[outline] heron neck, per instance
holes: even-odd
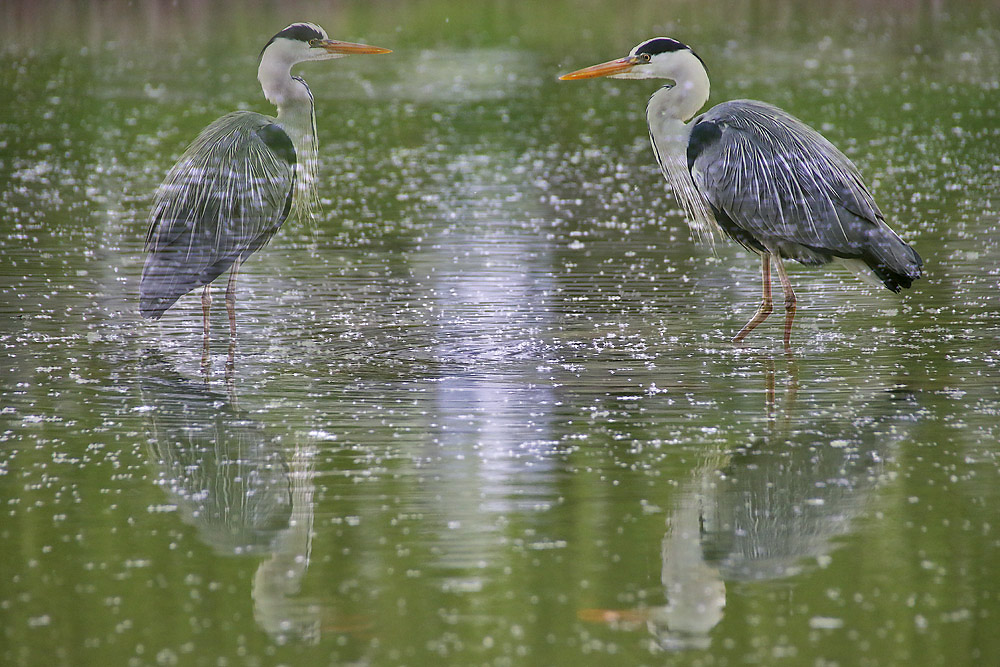
[[[652,96],[647,107],[647,119],[652,147],[664,175],[670,183],[676,197],[684,210],[693,232],[699,239],[714,245],[714,233],[720,229],[706,199],[698,190],[693,180],[687,161],[687,148],[694,123],[685,123],[685,119],[692,117],[704,103],[707,93],[696,102],[683,99],[683,92],[678,96],[670,96],[675,88],[663,88]]]
[[[258,70],[258,79],[266,98],[277,107],[277,122],[286,131],[296,151],[296,191],[292,203],[298,215],[311,215],[317,206],[316,179],[318,168],[318,145],[313,97],[309,88],[303,79],[290,75],[291,63],[268,59],[266,51]]]
[[[708,100],[710,92],[710,84],[707,72],[700,60],[692,54],[691,57],[676,63],[676,68],[668,78],[675,80],[675,85],[659,89],[651,96],[647,108],[647,117],[651,122],[655,119],[661,122],[669,118],[686,122],[695,116]]]
[[[299,88],[295,96],[286,96],[279,102],[275,102],[278,111],[277,120],[287,132],[298,150],[302,149],[299,142],[315,140],[315,115],[313,98],[309,89],[304,80],[296,77],[290,77],[289,79],[295,87]]]
[[[287,58],[280,57],[280,53],[269,49],[264,52],[258,67],[258,79],[267,100],[279,108],[286,104],[294,103],[303,99],[303,92],[296,79],[292,77],[290,70],[295,63]]]

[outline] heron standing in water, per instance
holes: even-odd
[[[172,168],[155,194],[146,241],[147,254],[140,285],[140,313],[157,320],[183,295],[203,285],[202,300],[205,347],[209,344],[210,283],[231,267],[226,295],[231,337],[235,337],[235,286],[241,262],[268,242],[293,209],[301,216],[311,214],[317,201],[315,186],[318,152],[313,96],[305,81],[289,71],[297,63],[338,58],[350,54],[384,54],[390,49],[332,40],[320,26],[310,23],[293,23],[278,33],[264,46],[259,59],[258,78],[266,98],[278,108],[276,119],[250,111],[236,111],[220,118],[205,128]]]
[[[704,63],[686,44],[662,36],[640,43],[626,57],[565,74],[561,80],[607,77],[629,79],[666,79],[673,82],[653,93],[646,108],[651,143],[659,165],[698,236],[710,238],[718,230],[762,257],[763,300],[752,319],[732,338],[738,344],[773,311],[770,270],[772,259],[785,294],[784,345],[789,349],[796,299],[781,259],[789,258],[810,266],[840,260],[864,279],[874,278],[896,293],[921,275],[922,258],[890,228],[854,164],[818,132],[782,110],[757,100],[736,100],[723,103],[694,118],[709,98],[709,80]]]

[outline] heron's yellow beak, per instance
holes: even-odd
[[[627,57],[595,65],[566,74],[559,77],[560,80],[572,80],[601,77],[606,77],[631,71],[640,62],[637,56],[627,56]]]
[[[390,49],[362,44],[356,43],[345,42],[334,40],[318,40],[311,41],[310,46],[323,49],[329,53],[338,54],[384,54],[391,53]]]

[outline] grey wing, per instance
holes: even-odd
[[[283,223],[291,207],[295,173],[295,152],[289,137],[271,118],[251,112],[236,112],[222,117],[207,127],[171,169],[155,195],[146,242],[147,255],[140,286],[140,312],[147,317],[159,318],[180,296],[215,279],[237,260],[242,260],[265,244]]]
[[[688,162],[695,184],[715,209],[728,219],[719,223],[735,225],[740,242],[753,239],[752,247],[763,248],[808,263],[828,262],[831,257],[861,257],[871,229],[885,227],[884,218],[852,162],[815,130],[777,108],[758,102],[740,100],[716,106],[695,123],[688,149]]]
[[[861,261],[890,289],[897,292],[922,274],[922,258],[889,227],[854,164],[816,131],[785,112],[761,102],[739,100],[717,106],[695,121],[687,149],[688,166],[697,189],[705,196],[723,229],[739,242],[754,250],[770,252],[808,264],[826,263],[834,257]]]

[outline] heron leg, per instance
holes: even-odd
[[[758,325],[766,319],[773,311],[773,305],[771,288],[770,267],[770,254],[766,252],[761,253],[762,262],[761,266],[762,282],[762,301],[756,312],[749,322],[740,330],[732,340],[733,343],[739,343]]]
[[[203,289],[201,300],[203,311],[203,327],[205,338],[207,339],[209,335],[210,325],[210,311],[212,300],[210,292],[210,285],[206,284]]]
[[[203,349],[202,364],[204,368],[209,364],[210,326],[210,310],[212,299],[210,292],[210,284],[205,284],[201,298],[203,313]]]
[[[790,339],[792,326],[796,310],[796,298],[793,291],[791,283],[781,261],[780,257],[776,257],[776,267],[785,297],[785,306],[786,314],[784,332],[784,344],[786,351],[790,349]]]
[[[236,335],[236,313],[235,309],[236,303],[236,297],[235,292],[237,279],[240,267],[240,260],[237,259],[232,266],[230,273],[225,299],[228,313],[230,329],[230,336],[234,338]]]

